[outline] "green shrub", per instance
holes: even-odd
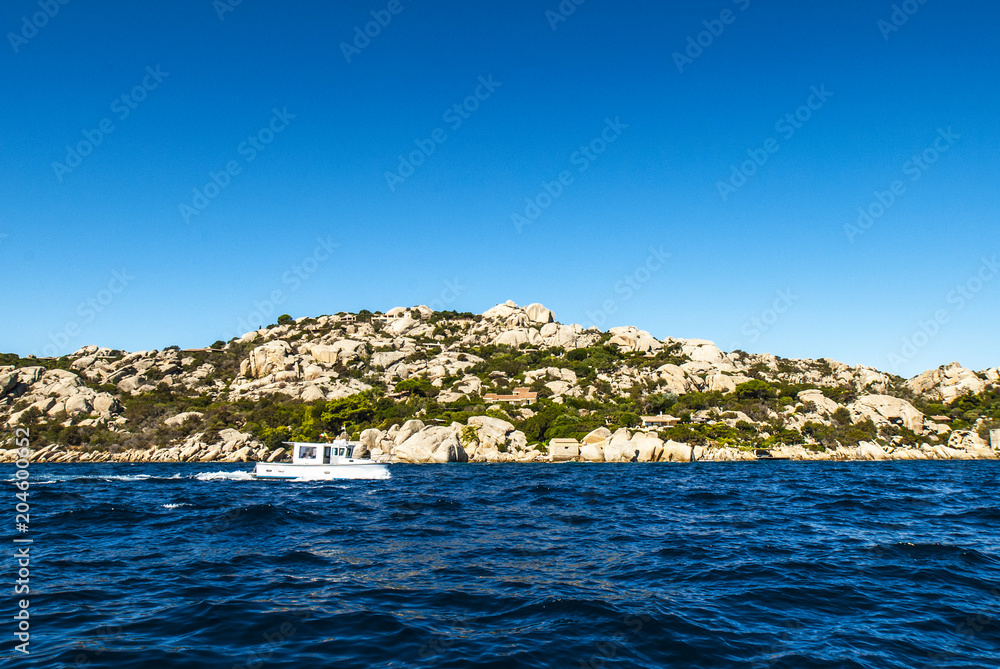
[[[753,399],[760,400],[767,400],[776,397],[777,393],[775,389],[770,383],[760,380],[752,380],[737,385],[733,393],[736,398],[740,400],[749,400]]]
[[[802,435],[797,431],[786,428],[782,428],[772,433],[764,442],[765,446],[778,445],[776,444],[791,445],[803,442]]]
[[[648,396],[646,401],[650,413],[655,414],[668,412],[677,402],[678,396],[673,393],[659,393]]]
[[[851,425],[852,420],[850,412],[846,407],[840,407],[835,410],[831,416],[831,418],[836,425],[843,426]]]
[[[398,382],[395,387],[396,392],[409,392],[414,395],[422,397],[434,397],[439,394],[439,390],[435,386],[425,379],[414,378],[411,378]]]

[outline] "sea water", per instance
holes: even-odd
[[[489,465],[394,465],[389,481],[260,482],[250,479],[251,465],[181,464],[31,465],[30,656],[14,651],[17,622],[5,614],[3,666],[100,667],[754,667],[995,667],[1000,665],[1000,462],[810,463],[764,463]],[[6,505],[5,540],[14,556],[14,466],[0,468]],[[14,559],[2,560],[8,611],[16,612]]]

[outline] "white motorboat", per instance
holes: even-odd
[[[354,450],[359,444],[340,439],[328,443],[284,442],[292,449],[292,463],[273,463],[257,462],[252,474],[256,479],[267,480],[273,479],[298,480],[373,479],[390,479],[389,463],[353,457]]]

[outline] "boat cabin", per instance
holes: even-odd
[[[292,449],[292,464],[323,465],[336,464],[353,461],[354,449],[356,445],[344,440],[336,440],[329,443],[316,443],[286,442]]]
[[[354,453],[363,453],[363,445],[359,442],[350,442],[345,439],[340,439],[330,442],[283,442],[289,447],[293,463],[267,462],[257,462],[252,477],[261,480],[287,480],[320,481],[339,479],[387,479],[391,477],[388,470],[389,462],[377,462],[364,457],[356,457]]]

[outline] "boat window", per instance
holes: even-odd
[[[314,459],[316,456],[316,446],[299,446],[299,458],[306,459]]]
[[[323,462],[325,464],[330,464],[331,460],[331,447],[327,446],[328,447],[324,447]]]
[[[337,451],[337,455],[339,456],[343,456],[344,454],[344,449],[342,448],[338,448]]]

